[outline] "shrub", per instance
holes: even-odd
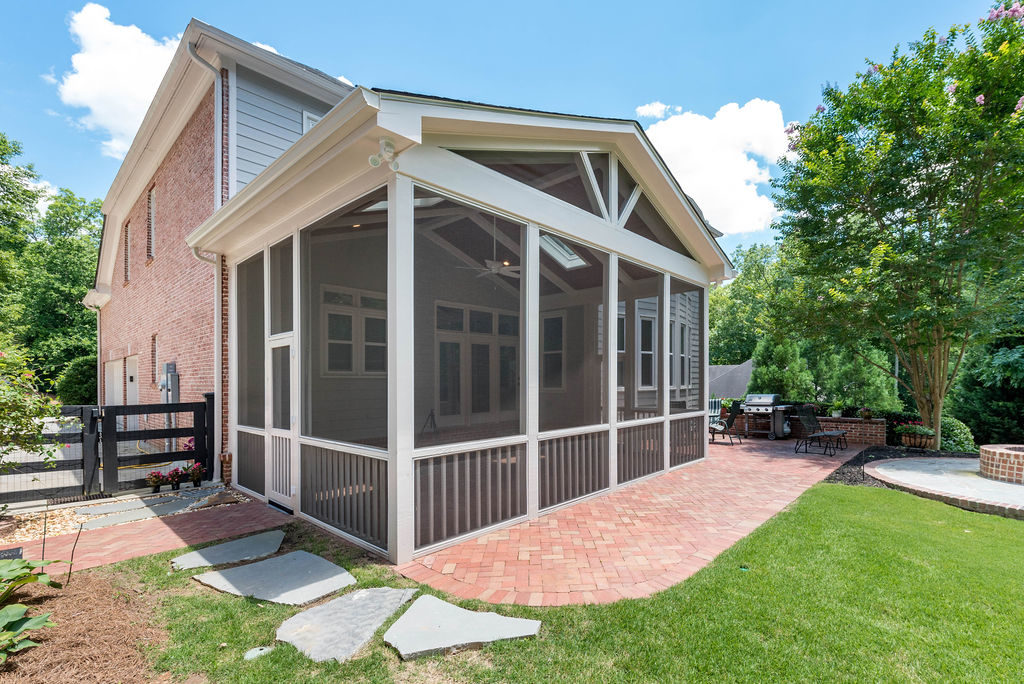
[[[58,396],[64,404],[85,405],[97,403],[97,360],[96,355],[78,357],[69,362],[59,377],[56,384],[56,391]]]
[[[974,438],[968,426],[959,420],[951,416],[943,416],[941,425],[942,439],[941,450],[948,451],[965,452],[976,453],[978,450],[974,442]]]

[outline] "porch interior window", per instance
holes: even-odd
[[[662,282],[662,274],[620,258],[619,265],[619,313],[621,323],[619,327],[620,369],[618,401],[618,420],[628,420],[661,416],[661,394],[663,390],[658,351],[666,346],[660,338],[660,305]]]
[[[415,226],[414,319],[415,372],[414,387],[416,447],[522,434],[520,370],[523,348],[520,320],[523,304],[523,226],[418,187],[415,192],[414,213]]]
[[[676,413],[703,409],[703,341],[704,292],[703,288],[675,278],[670,278],[669,314],[672,337],[669,353],[672,360],[669,396],[670,413]]]
[[[605,299],[607,254],[556,235],[544,232],[540,239],[540,307],[541,324],[539,328],[540,372],[539,425],[541,431],[597,425],[607,421],[604,356],[602,347],[603,303]]]
[[[263,252],[261,252],[236,266],[236,305],[238,420],[239,425],[262,429],[265,424],[265,392],[264,265]]]
[[[311,437],[381,448],[387,448],[387,399],[388,379],[387,356],[387,190],[382,188],[325,217],[302,231],[300,239],[300,290],[303,394],[301,428],[302,434]]]

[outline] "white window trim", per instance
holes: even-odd
[[[539,387],[541,392],[565,392],[566,385],[565,378],[566,371],[565,367],[566,351],[566,314],[563,310],[542,313],[540,327],[541,338],[539,348],[540,357],[539,370]],[[561,338],[560,349],[556,351],[544,351],[544,344],[545,326],[546,320],[561,319]],[[544,382],[544,358],[549,355],[560,355],[562,361],[558,386],[546,386]]]
[[[303,134],[306,133],[322,119],[322,117],[305,110],[303,112]]]
[[[387,310],[362,308],[359,304],[361,296],[366,296],[386,300],[386,294],[378,292],[321,284],[319,298],[321,331],[320,338],[321,345],[320,352],[320,376],[325,378],[336,377],[382,377],[387,375],[387,369],[380,371],[371,371],[365,369],[365,348],[369,346],[386,348],[387,342],[367,342],[365,338],[365,320],[370,319],[387,320]],[[329,370],[328,365],[328,349],[331,342],[328,338],[328,317],[332,313],[352,316],[352,341],[334,341],[339,344],[346,343],[352,345],[352,371]],[[331,292],[350,295],[353,299],[354,305],[329,304],[324,303],[325,292]]]

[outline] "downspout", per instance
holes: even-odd
[[[192,254],[197,260],[213,265],[215,273],[214,284],[215,295],[214,304],[215,347],[214,351],[215,415],[213,423],[216,432],[215,443],[223,450],[226,445],[221,444],[222,432],[221,418],[223,396],[222,364],[221,360],[224,341],[222,335],[221,275],[220,255],[209,256],[203,255],[197,247],[192,247]],[[190,42],[185,45],[190,58],[198,64],[212,72],[215,78],[214,96],[215,100],[215,110],[219,113],[215,120],[215,137],[221,147],[224,143],[219,134],[221,124],[220,117],[220,105],[222,94],[222,79],[220,70],[199,56],[194,43]],[[221,169],[220,161],[223,155],[223,149],[216,149],[214,178],[215,198],[215,211],[220,205]],[[214,477],[221,476],[219,454],[211,454],[214,467]]]

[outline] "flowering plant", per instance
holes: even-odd
[[[869,420],[873,414],[873,410],[868,407],[861,407],[858,412],[863,420]]]
[[[200,481],[205,473],[205,468],[200,462],[196,462],[189,466],[186,466],[185,471],[191,481],[196,482]]]
[[[908,422],[897,423],[893,431],[898,434],[907,434],[927,436],[934,436],[936,431],[923,425],[922,421],[906,421]]]
[[[183,451],[195,451],[195,437],[191,437],[186,439],[183,445]]]
[[[147,474],[145,479],[148,485],[155,487],[164,484],[167,480],[164,474],[161,471],[155,470]]]
[[[175,468],[167,472],[166,477],[167,482],[174,484],[181,482],[184,477],[184,474],[180,468]]]

